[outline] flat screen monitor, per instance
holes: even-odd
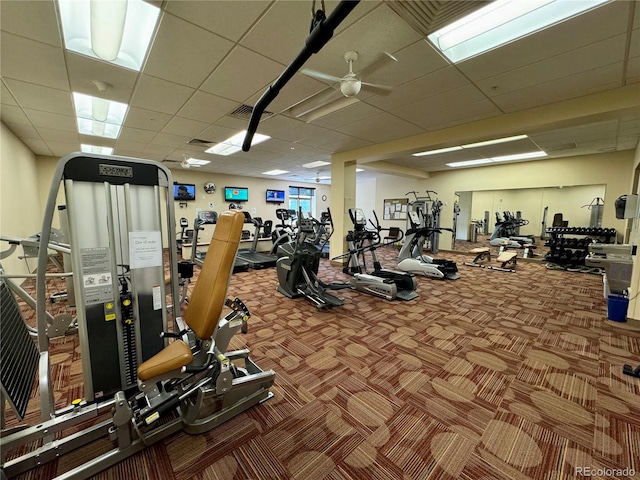
[[[270,203],[274,203],[281,204],[285,202],[285,191],[281,190],[275,190],[267,189],[266,192],[266,202]]]
[[[174,186],[174,200],[182,201],[186,201],[195,200],[196,196],[196,188],[194,184],[174,183],[173,188]]]
[[[242,187],[225,187],[225,201],[232,202],[243,202],[248,201],[248,188]]]

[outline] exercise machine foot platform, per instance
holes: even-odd
[[[246,333],[250,313],[241,300],[226,298],[244,221],[242,212],[224,212],[219,216],[207,256],[192,292],[184,318],[173,308],[174,329],[161,328],[150,336],[147,324],[152,312],[157,310],[160,320],[168,315],[162,264],[156,266],[153,260],[157,252],[162,263],[161,235],[156,246],[150,244],[156,237],[148,232],[142,237],[147,243],[136,253],[136,237],[125,230],[140,221],[160,220],[160,199],[172,197],[161,190],[173,186],[169,170],[156,162],[98,155],[73,154],[62,159],[56,172],[45,213],[44,225],[51,224],[60,179],[65,179],[65,191],[70,212],[72,258],[87,260],[73,269],[85,275],[75,275],[80,336],[98,336],[97,344],[85,338],[81,343],[83,361],[85,399],[61,410],[55,410],[46,335],[39,329],[38,347],[30,338],[16,304],[0,317],[2,332],[11,331],[11,343],[3,346],[0,369],[2,412],[7,399],[19,418],[23,420],[34,380],[38,371],[42,422],[36,425],[5,430],[3,414],[0,443],[2,478],[15,476],[78,449],[86,448],[86,457],[92,455],[91,442],[106,437],[115,444],[112,450],[99,454],[55,478],[86,479],[180,430],[193,434],[203,433],[273,396],[270,390],[275,378],[273,370],[262,371],[252,360],[247,349],[228,351],[229,343],[237,332]],[[107,215],[106,235],[87,231],[88,223],[77,223],[84,213],[95,209]],[[105,269],[98,277],[107,280],[112,269],[120,277],[121,289],[114,282],[99,289],[87,282],[90,270]],[[94,368],[84,357],[99,357],[100,350],[109,351],[115,341],[115,353]],[[45,277],[46,249],[40,249],[37,287],[39,292]],[[165,262],[173,278],[170,284],[172,299],[179,298],[175,262]],[[100,247],[89,248],[87,242],[103,239],[117,240],[111,253]],[[129,343],[112,340],[109,328],[120,335],[127,324],[133,328]],[[153,214],[137,218],[136,200],[155,206]],[[168,205],[165,218],[167,230],[174,231],[173,205]],[[144,298],[145,277],[152,277],[154,298]],[[42,294],[37,303],[38,324],[45,322]],[[175,237],[171,235],[166,239],[170,258],[176,253]],[[160,340],[159,348],[149,349],[147,343],[152,337]],[[88,327],[91,321],[106,331],[96,333]],[[114,385],[102,386],[110,370]],[[73,181],[66,175],[79,166],[78,175]],[[96,219],[91,225],[99,230],[106,226]],[[133,364],[133,379],[121,372],[129,371]],[[113,226],[112,218],[122,219],[121,224]],[[4,305],[7,289],[1,284]],[[92,312],[101,314],[99,321],[91,317]],[[128,251],[116,251],[128,242]],[[157,196],[158,203],[151,202],[151,196]],[[111,304],[121,306],[109,311]],[[82,277],[88,286],[83,290]]]

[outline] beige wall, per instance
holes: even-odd
[[[37,164],[35,155],[2,123],[0,123],[0,233],[7,236],[22,237],[27,237],[40,231],[42,211],[41,207],[39,186],[37,180]],[[27,273],[27,267],[24,260],[19,260],[18,255],[22,255],[22,250],[19,246],[15,253],[6,259],[2,260],[2,267],[9,273]],[[35,268],[37,261],[34,259],[29,261],[29,269]],[[6,250],[7,244],[3,241],[0,245],[0,251]]]

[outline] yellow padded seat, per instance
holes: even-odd
[[[138,378],[143,381],[153,377],[170,371],[179,369],[191,362],[192,358],[192,352],[188,345],[181,340],[176,340],[150,359],[142,363],[138,368]]]

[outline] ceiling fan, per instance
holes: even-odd
[[[386,52],[382,52],[381,57],[366,68],[356,73],[353,70],[353,65],[357,60],[359,56],[356,51],[346,51],[343,57],[349,66],[349,71],[344,77],[339,77],[309,69],[299,71],[303,74],[316,79],[331,82],[333,87],[322,91],[298,103],[289,109],[289,113],[295,117],[309,122],[358,102],[356,97],[361,90],[369,91],[381,95],[387,95],[392,91],[391,87],[362,81],[363,77],[370,74],[386,65],[398,61],[394,56]]]
[[[200,166],[202,165],[190,163],[188,160],[189,160],[189,155],[185,154],[183,154],[183,158],[184,157],[182,161],[170,159],[167,158],[163,160],[163,163],[176,163],[180,165],[183,169],[196,168],[202,167]]]
[[[357,95],[362,89],[376,93],[380,95],[388,95],[393,89],[388,86],[370,83],[362,81],[362,77],[380,68],[390,62],[397,62],[396,58],[387,52],[383,52],[381,59],[375,62],[367,68],[363,69],[357,75],[353,70],[353,64],[358,60],[359,56],[356,51],[346,51],[344,55],[344,60],[349,64],[349,72],[341,78],[331,75],[309,69],[302,69],[301,73],[320,80],[327,80],[333,82],[339,82],[339,86],[340,90],[345,97],[352,97]]]
[[[331,178],[330,174],[321,175],[322,171],[317,171],[315,177],[313,178],[306,178],[305,181],[312,181],[316,183],[319,183],[324,180],[330,180]]]

